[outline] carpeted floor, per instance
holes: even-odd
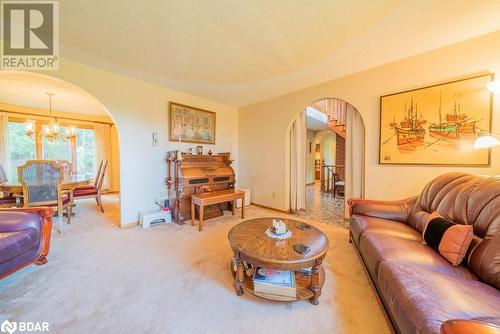
[[[207,221],[202,233],[189,225],[179,226],[174,224],[159,226],[146,230],[139,228],[121,230],[116,227],[118,206],[114,197],[106,197],[104,202],[106,213],[101,215],[92,199],[80,204],[77,209],[77,216],[62,238],[54,232],[48,264],[41,266],[32,265],[0,281],[0,323],[6,319],[17,321],[49,321],[51,333],[260,333],[387,333],[389,329],[355,252],[347,240],[347,230],[330,225],[310,222],[322,230],[329,238],[330,250],[324,262],[326,281],[318,307],[307,302],[285,303],[270,302],[247,295],[238,298],[234,293],[229,265],[232,254],[227,241],[227,233],[231,227],[241,221],[237,216],[226,216]],[[247,218],[285,215],[250,206],[247,211]]]

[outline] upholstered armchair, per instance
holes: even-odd
[[[53,212],[51,208],[47,207],[34,207],[32,208],[24,208],[0,209],[0,279],[1,279],[32,263],[39,265],[47,264],[47,256],[49,252]]]

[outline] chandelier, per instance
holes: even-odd
[[[56,117],[52,117],[52,98],[55,94],[46,92],[49,98],[49,116],[50,120],[48,125],[40,132],[40,136],[44,137],[50,142],[54,142],[60,139],[66,141],[72,138],[76,137],[76,127],[74,126],[62,127],[59,123]],[[36,131],[35,121],[29,120],[25,122],[25,134],[28,136],[34,136]]]

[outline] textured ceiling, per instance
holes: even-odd
[[[134,1],[86,0],[86,1],[60,1],[60,21],[61,55],[66,58],[239,107],[430,50],[500,29],[500,0],[430,0],[426,1],[408,0],[216,0],[162,0]]]
[[[22,72],[0,71],[0,103],[49,110],[49,98],[45,93],[47,92],[55,94],[52,99],[52,110],[61,112],[99,116],[109,116],[102,105],[93,97],[81,89],[67,82],[52,77],[39,75],[28,72]]]
[[[281,0],[277,1],[261,0],[219,0],[215,1],[197,0],[167,1],[163,0],[141,1],[121,1],[119,7],[116,1],[88,0],[61,2],[61,44],[79,52],[92,54],[125,67],[178,80],[223,83],[245,82],[265,79],[284,74],[324,58],[366,30],[376,21],[396,6],[399,0],[331,0],[325,1],[313,0]]]

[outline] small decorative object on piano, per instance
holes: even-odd
[[[193,149],[191,148],[188,149],[188,154],[191,155],[192,155],[193,151]]]
[[[213,154],[212,150],[209,150],[208,153],[208,155],[212,155]]]
[[[267,229],[265,233],[270,237],[274,239],[281,240],[288,239],[291,235],[291,233],[287,226],[282,220],[278,219],[273,219],[272,223],[273,225],[271,228]]]
[[[203,146],[200,145],[196,147],[197,154],[202,155],[203,153]]]

